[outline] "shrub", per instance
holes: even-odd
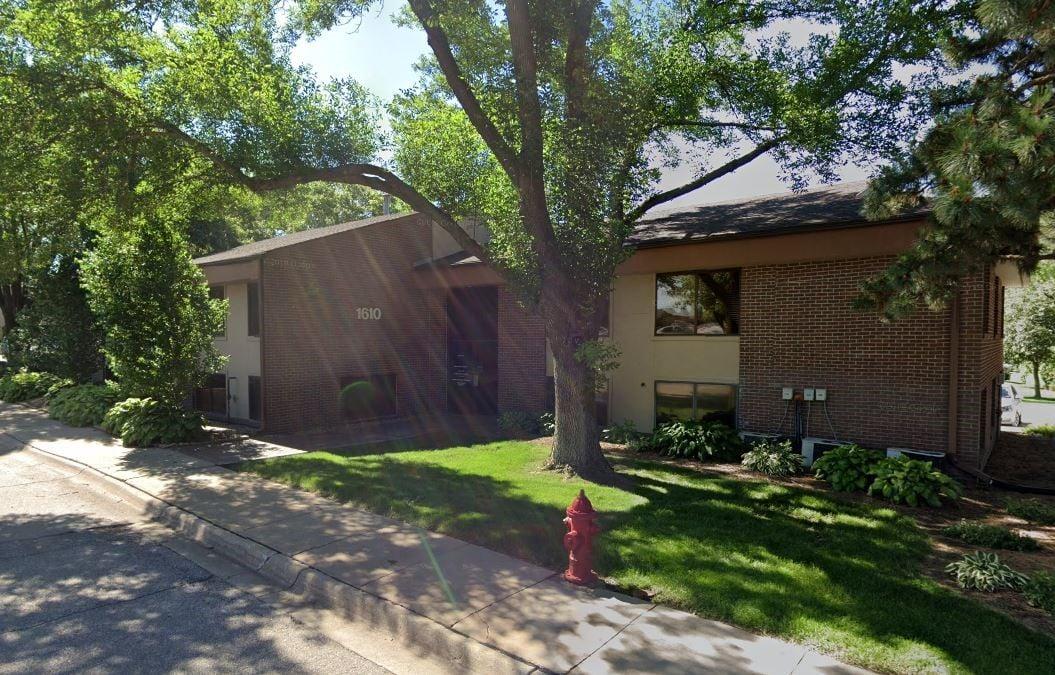
[[[1047,572],[1040,572],[1033,575],[1025,584],[1022,589],[1023,595],[1030,605],[1044,610],[1055,615],[1055,573]]]
[[[0,400],[8,402],[20,402],[44,397],[48,395],[50,390],[58,385],[62,385],[65,381],[49,373],[24,371],[9,373],[0,379]]]
[[[781,441],[766,439],[754,444],[749,451],[744,454],[742,460],[742,465],[751,470],[773,476],[786,476],[795,474],[801,470],[803,459],[802,455],[794,450],[790,441]]]
[[[1012,499],[1007,501],[1007,510],[1009,514],[1037,524],[1050,525],[1055,524],[1055,504],[1044,502],[1038,499]]]
[[[1000,561],[998,555],[979,551],[965,555],[962,560],[950,564],[944,569],[954,577],[959,585],[965,589],[989,592],[1004,589],[1010,589],[1015,590],[1023,587],[1028,581],[1028,577],[1013,570],[1008,566]]]
[[[1004,527],[962,520],[956,524],[943,529],[943,533],[947,536],[959,539],[968,544],[990,548],[1023,551],[1031,551],[1039,549],[1039,544],[1035,539],[1020,534]]]
[[[115,385],[109,383],[105,385],[84,384],[62,389],[49,401],[49,415],[54,419],[73,426],[89,426],[100,424],[108,411],[120,398],[119,391]]]
[[[636,428],[635,422],[628,419],[618,424],[614,424],[602,430],[602,439],[607,442],[622,444],[629,444],[640,435]]]
[[[120,438],[124,446],[145,446],[196,440],[204,437],[204,419],[202,415],[166,405],[153,399],[145,398],[129,398],[114,405],[104,416],[102,426],[106,431]]]
[[[1055,425],[1047,424],[1042,425],[1037,425],[1028,427],[1021,432],[1025,435],[1041,437],[1050,439],[1055,437]]]
[[[82,264],[81,271],[90,306],[105,330],[104,350],[111,369],[129,396],[156,400],[170,410],[178,409],[189,392],[201,383],[207,375],[221,369],[222,361],[213,344],[213,337],[223,325],[227,301],[211,299],[204,274],[192,261],[187,244],[176,223],[140,218],[124,227],[107,230]]]
[[[547,412],[540,415],[538,419],[538,428],[540,433],[545,436],[552,436],[555,432],[555,418],[554,413]]]
[[[816,476],[831,483],[833,489],[840,491],[864,490],[873,482],[875,466],[883,458],[878,452],[864,448],[855,444],[846,444],[830,450],[814,461],[813,468]]]
[[[539,429],[539,421],[537,417],[527,412],[521,411],[507,411],[500,414],[498,418],[498,426],[500,430],[508,433],[533,435],[538,433]]]
[[[665,424],[656,429],[645,447],[664,455],[701,460],[712,459],[737,459],[742,455],[744,447],[743,441],[735,431],[726,425],[716,422],[703,423],[689,422],[676,422]]]
[[[51,264],[30,270],[27,276],[28,292],[33,301],[18,312],[18,323],[8,336],[12,362],[29,370],[48,372],[83,383],[103,367],[101,330],[88,306],[85,292],[81,286],[77,260],[69,254],[59,254]]]
[[[934,468],[930,462],[911,459],[905,456],[884,458],[874,467],[875,479],[867,492],[871,495],[880,495],[896,503],[906,503],[914,507],[924,504],[940,508],[943,499],[954,500],[959,498],[962,493],[962,485],[946,474]]]

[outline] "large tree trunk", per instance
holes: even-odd
[[[25,302],[24,288],[20,280],[15,282],[0,284],[0,315],[3,319],[3,324],[0,328],[0,338],[4,337],[16,326],[17,314],[23,307]]]
[[[1032,367],[1034,386],[1034,397],[1040,399],[1042,397],[1040,374],[1040,361],[1032,361]]]
[[[597,482],[614,483],[618,476],[601,451],[596,414],[596,396],[595,377],[591,367],[576,358],[576,350],[583,340],[596,336],[596,325],[575,309],[580,305],[572,298],[573,292],[565,291],[566,295],[545,292],[547,335],[554,359],[555,413],[555,431],[549,464],[551,468],[570,469],[580,476]],[[558,282],[553,285],[569,290],[570,286]]]

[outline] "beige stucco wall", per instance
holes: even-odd
[[[654,421],[654,385],[656,381],[683,381],[737,385],[739,373],[739,336],[654,336],[655,299],[655,273],[620,275],[614,281],[611,306],[611,327],[612,339],[621,351],[620,366],[613,372],[610,390],[610,419],[615,422],[631,419],[640,431],[651,431]]]
[[[249,419],[248,376],[260,376],[260,338],[248,336],[248,303],[247,284],[243,282],[223,284],[228,302],[228,311],[225,336],[213,340],[217,350],[228,357],[225,373],[228,379],[229,404],[229,416],[236,419]]]

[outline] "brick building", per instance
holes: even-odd
[[[617,270],[611,301],[609,334],[622,351],[622,365],[612,374],[606,402],[611,421],[631,420],[643,431],[666,419],[723,419],[746,431],[848,440],[875,447],[900,447],[953,453],[958,465],[983,467],[999,430],[1003,287],[1021,283],[1016,270],[1003,265],[963,282],[954,305],[943,311],[922,310],[892,325],[849,307],[860,283],[913,243],[924,214],[919,212],[891,222],[866,222],[859,216],[861,184],[845,184],[820,190],[655,212],[642,222],[631,240],[637,252]],[[448,235],[418,214],[398,214],[287,235],[198,259],[215,291],[231,300],[228,328],[216,345],[231,356],[228,367],[196,395],[199,407],[236,419],[255,420],[271,431],[291,431],[378,416],[408,416],[437,412],[492,414],[512,410],[542,412],[553,394],[541,320],[522,309],[493,272],[460,251]],[[349,403],[349,385],[367,381],[374,394],[364,412]]]

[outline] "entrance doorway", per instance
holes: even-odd
[[[449,413],[469,415],[492,415],[497,413],[498,357],[498,337],[497,326],[498,296],[496,286],[470,287],[452,289],[447,298],[447,347],[448,373],[447,396]]]

